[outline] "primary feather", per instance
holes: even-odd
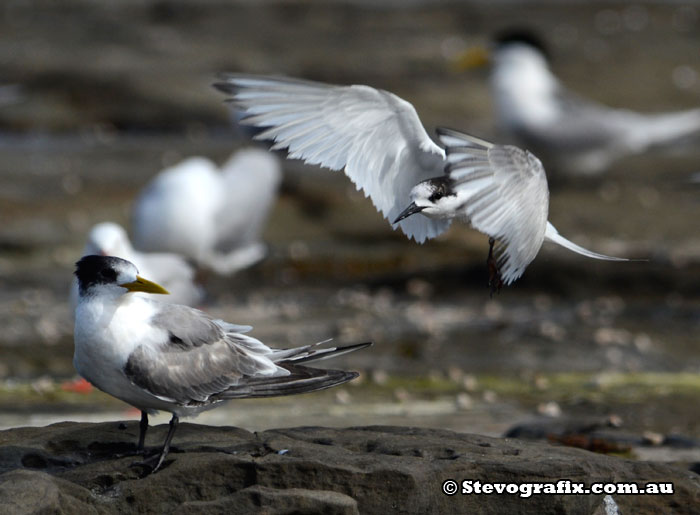
[[[255,138],[274,140],[273,149],[288,148],[289,156],[334,170],[344,170],[353,183],[367,195],[386,219],[393,220],[401,212],[412,188],[416,183],[442,173],[444,153],[428,136],[411,104],[389,92],[361,85],[339,86],[295,79],[234,74],[225,74],[215,87],[234,96],[232,102],[247,113],[241,122],[267,128]],[[419,242],[435,237],[446,229],[449,222],[415,217],[402,221],[399,225],[405,234]]]

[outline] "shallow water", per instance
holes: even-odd
[[[550,219],[566,237],[600,252],[650,259],[628,264],[594,262],[559,249],[545,247],[521,280],[490,300],[486,283],[486,237],[459,226],[421,247],[397,235],[343,176],[286,161],[284,189],[265,233],[271,254],[265,262],[232,278],[208,277],[205,309],[220,317],[255,326],[254,336],[277,345],[296,345],[333,337],[339,343],[373,340],[374,348],[339,358],[333,365],[364,371],[364,383],[334,392],[277,401],[235,403],[202,416],[200,422],[259,428],[299,424],[353,425],[379,423],[431,425],[492,434],[541,413],[577,416],[621,414],[629,428],[700,436],[700,415],[692,407],[700,397],[700,386],[689,379],[699,373],[700,284],[699,190],[687,181],[700,167],[698,146],[624,159],[601,178],[573,180],[551,175]],[[209,86],[216,71],[237,70],[295,75],[338,83],[366,83],[389,89],[413,102],[427,127],[442,124],[501,139],[491,116],[486,72],[456,73],[449,67],[449,56],[472,43],[485,42],[491,30],[509,24],[534,7],[513,4],[421,5],[410,9],[286,2],[261,6],[208,2],[195,7],[178,2],[108,4],[74,2],[67,8],[32,2],[4,8],[0,29],[0,48],[7,53],[2,77],[25,85],[25,101],[0,109],[0,331],[1,427],[133,415],[99,394],[83,395],[61,392],[60,383],[73,377],[71,316],[66,302],[70,275],[90,225],[109,219],[126,225],[133,195],[163,166],[197,153],[222,161],[243,142],[227,126],[228,115],[220,97]],[[554,40],[555,69],[575,90],[609,104],[650,111],[694,107],[699,101],[700,83],[692,78],[697,68],[698,10],[678,4],[629,7],[624,3],[569,6],[554,2],[539,5],[536,25]],[[604,387],[608,373],[623,374],[615,387]],[[576,378],[570,391],[565,389],[558,375]]]

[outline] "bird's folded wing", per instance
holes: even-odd
[[[154,327],[161,329],[164,336],[161,341],[144,344],[136,348],[129,357],[124,372],[135,385],[160,398],[183,405],[195,405],[207,402],[211,396],[220,393],[250,377],[285,375],[289,373],[276,365],[269,357],[273,351],[257,339],[240,333],[251,328],[247,326],[239,326],[213,319],[204,313],[189,307],[177,305],[162,305],[160,312],[150,320]]]
[[[557,152],[574,156],[578,153],[598,151],[607,152],[614,151],[623,141],[625,137],[624,132],[632,127],[637,122],[632,112],[612,109],[560,87],[557,91],[555,98],[557,103],[559,115],[554,122],[539,125],[532,128],[530,137],[538,144],[551,152]]]
[[[539,160],[531,154],[516,147],[495,145],[452,130],[440,128],[437,134],[446,148],[448,165],[447,173],[454,182],[453,188],[457,194],[464,197],[464,210],[472,226],[497,240],[496,251],[501,276],[505,284],[509,284],[521,276],[524,270],[537,254],[542,243],[547,221],[549,195],[545,172]]]
[[[184,348],[174,345],[156,350],[142,345],[135,349],[130,356],[124,369],[125,373],[132,383],[153,395],[164,400],[185,406],[205,405],[211,402],[210,398],[246,382],[251,377],[271,377],[288,374],[264,356],[251,353],[233,343],[226,337],[214,343],[196,347]]]
[[[368,195],[377,209],[389,220],[394,220],[410,202],[409,193],[415,183],[443,174],[444,152],[428,136],[411,104],[391,93],[361,85],[337,86],[295,79],[237,74],[225,74],[215,86],[231,96],[232,103],[245,114],[242,123],[267,128],[255,138],[274,140],[273,149],[288,148],[289,156],[334,170],[343,169],[356,186]],[[420,242],[437,235],[446,229],[450,222],[415,216],[405,219],[399,225],[406,235]]]

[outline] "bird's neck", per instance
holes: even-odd
[[[75,348],[74,363],[80,374],[95,384],[99,385],[99,377],[90,377],[94,369],[99,367],[99,361],[104,358],[118,368],[127,360],[130,353],[139,343],[149,328],[147,324],[153,313],[153,306],[147,299],[135,294],[126,294],[115,297],[105,294],[91,296],[81,296],[76,311],[74,337]]]
[[[507,120],[508,124],[513,126],[549,123],[555,119],[558,113],[556,102],[556,95],[560,87],[558,80],[551,72],[544,57],[527,48],[512,48],[497,57],[492,78],[496,104],[501,119]]]

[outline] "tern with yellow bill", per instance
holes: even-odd
[[[168,294],[163,287],[139,276],[136,267],[130,262],[115,256],[85,256],[75,265],[79,288],[79,301],[76,309],[74,365],[79,374],[99,389],[139,409],[142,415],[137,450],[143,450],[148,423],[148,414],[161,410],[172,413],[169,432],[159,454],[146,462],[155,473],[162,465],[181,416],[195,416],[201,411],[213,408],[230,399],[278,396],[316,391],[344,383],[358,376],[356,372],[312,368],[301,364],[339,355],[372,345],[367,343],[342,347],[318,348],[318,344],[286,349],[272,348],[246,334],[253,327],[237,325],[213,318],[198,310],[182,305],[161,303],[147,296],[130,294],[136,292]]]

